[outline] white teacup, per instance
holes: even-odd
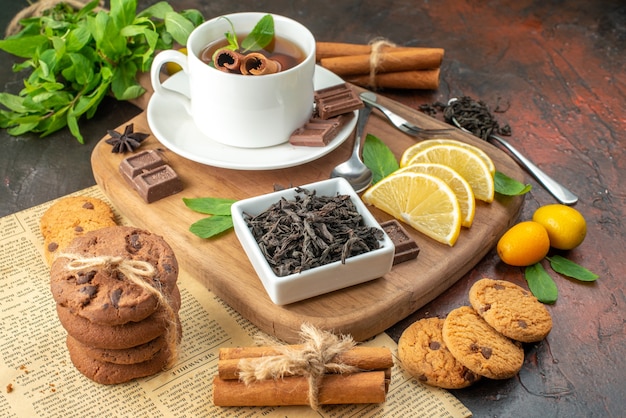
[[[227,20],[220,17],[204,22],[190,34],[187,44],[187,55],[173,50],[163,51],[156,56],[151,68],[151,80],[155,93],[181,102],[201,132],[212,140],[231,146],[247,148],[257,148],[274,146],[287,142],[292,132],[303,125],[311,117],[313,106],[315,59],[315,40],[310,31],[298,22],[282,16],[273,15],[276,36],[284,38],[296,44],[305,54],[304,60],[294,67],[277,73],[258,76],[227,73],[211,67],[199,58],[202,50],[210,43],[225,38],[225,33],[233,30]],[[161,66],[170,61],[181,66],[188,80],[190,97],[162,85],[159,78]],[[251,13],[226,14],[238,35],[250,33],[256,24],[266,13]]]

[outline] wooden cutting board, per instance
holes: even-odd
[[[242,315],[264,331],[288,342],[296,342],[302,322],[307,322],[321,328],[352,335],[357,341],[368,339],[401,320],[441,294],[478,263],[495,244],[501,235],[518,219],[524,197],[506,197],[498,195],[492,204],[478,202],[474,223],[470,229],[463,229],[454,248],[440,244],[406,227],[421,249],[417,259],[396,265],[386,276],[369,282],[285,306],[277,306],[271,302],[232,230],[214,239],[201,239],[189,232],[189,225],[206,216],[187,209],[181,198],[214,197],[242,199],[273,191],[276,184],[287,187],[305,184],[328,178],[331,168],[348,158],[353,144],[352,135],[340,147],[322,158],[297,167],[263,171],[243,171],[212,167],[188,160],[167,149],[152,135],[139,150],[163,148],[165,158],[184,181],[184,190],[178,194],[147,205],[127,184],[117,170],[124,156],[113,153],[103,137],[92,153],[92,165],[95,179],[118,210],[131,220],[134,225],[163,236],[173,248],[183,268]],[[365,129],[386,143],[399,159],[403,151],[417,140],[393,128],[380,113],[374,110]],[[509,156],[492,145],[455,129],[449,136],[479,146],[491,156],[498,170],[523,182],[525,174]],[[445,124],[396,102],[380,97],[380,102],[423,127],[450,127]],[[150,132],[145,111],[126,123],[134,123],[135,132]],[[380,222],[391,219],[388,215],[372,207],[371,212]],[[122,133],[125,124],[116,129]]]

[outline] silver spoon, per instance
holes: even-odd
[[[578,197],[566,188],[549,176],[522,154],[507,141],[498,135],[490,134],[489,138],[497,142],[507,149],[518,161],[538,182],[562,204],[571,205],[575,204],[578,200]],[[463,127],[456,118],[452,117],[451,119],[453,124],[465,132],[472,133]],[[448,101],[448,105],[457,100],[457,98],[453,98]]]
[[[364,92],[359,95],[361,99],[367,107],[371,107],[376,108],[383,113],[391,123],[404,133],[414,136],[425,135],[436,135],[450,132],[454,129],[445,128],[441,129],[428,129],[419,127],[409,122],[408,121],[377,102],[377,98],[376,94],[369,92]]]
[[[361,143],[364,131],[371,109],[366,106],[359,110],[356,128],[355,141],[351,157],[346,161],[336,166],[332,171],[330,175],[331,178],[342,177],[348,181],[357,193],[366,189],[371,183],[373,175],[372,171],[365,165],[361,159],[360,154]]]

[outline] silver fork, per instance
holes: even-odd
[[[382,112],[393,125],[406,134],[413,136],[424,136],[435,135],[452,132],[455,128],[431,129],[421,128],[409,122],[405,119],[378,103],[376,94],[369,92],[363,92],[359,96],[366,106],[377,109]]]

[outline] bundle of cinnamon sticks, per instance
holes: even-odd
[[[383,41],[379,41],[368,45],[328,42],[316,42],[316,60],[323,67],[342,77],[346,81],[364,87],[374,89],[388,88],[401,89],[437,89],[439,85],[440,69],[444,54],[444,50],[440,48],[398,47]]]
[[[266,360],[285,355],[286,350],[298,350],[303,346],[297,345],[276,347],[269,346],[259,347],[248,347],[219,349],[218,373],[213,382],[213,403],[217,406],[264,406],[309,405],[310,380],[305,376],[285,374],[280,377],[257,380],[251,383],[241,381],[242,361]],[[393,363],[393,359],[389,349],[356,346],[333,357],[332,363],[344,365],[352,370],[348,373],[329,372],[323,375],[317,391],[317,405],[342,404],[373,403],[384,402],[388,391]]]

